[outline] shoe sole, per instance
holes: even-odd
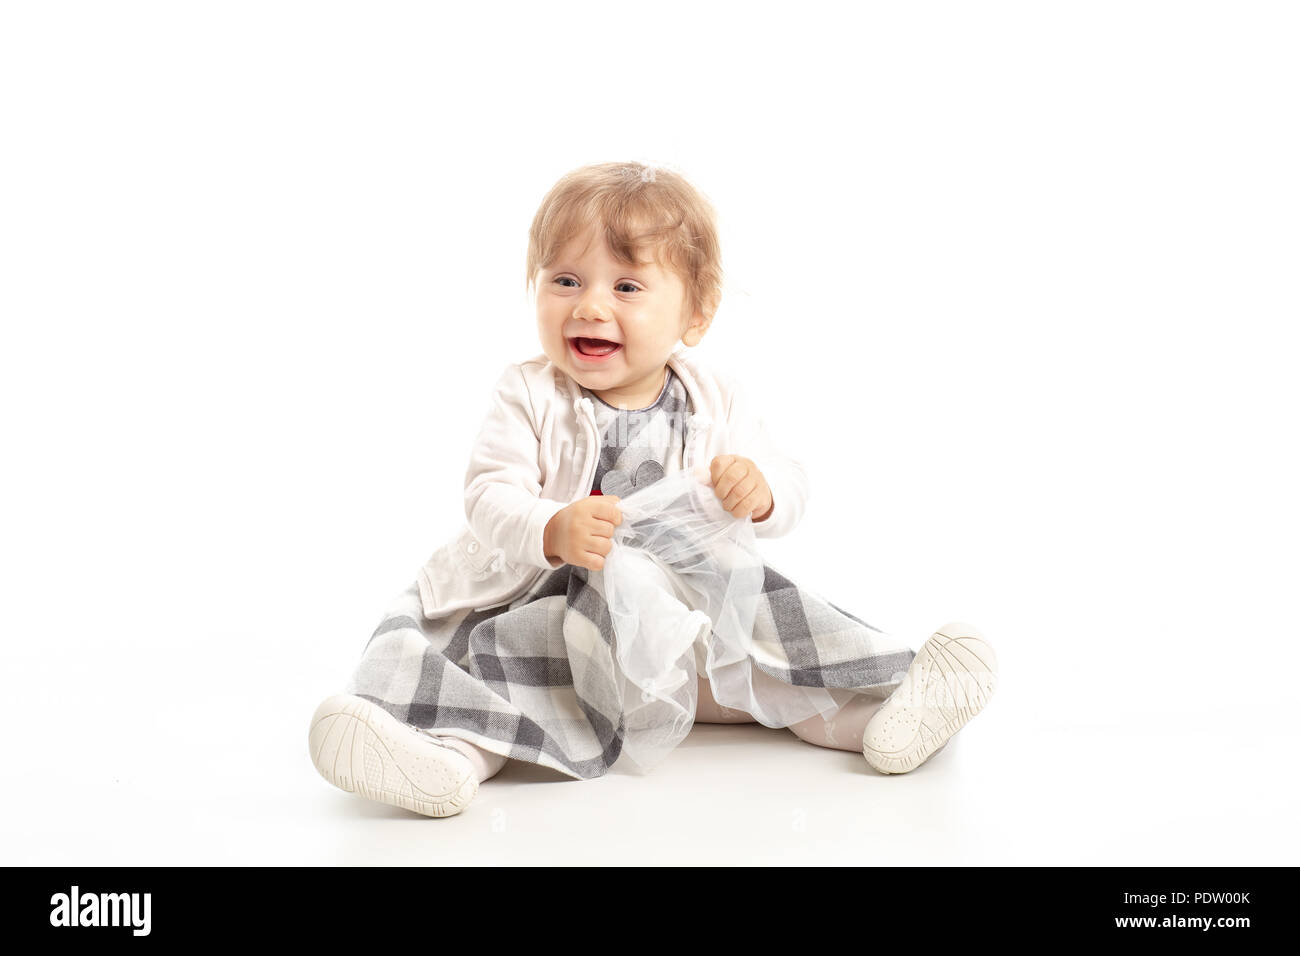
[[[479,782],[467,757],[430,740],[421,740],[419,732],[363,698],[340,694],[322,702],[314,715],[309,733],[309,748],[315,768],[329,783],[347,792],[432,817],[449,817],[462,811],[476,795]]]
[[[863,753],[869,765],[881,773],[896,774],[912,771],[946,744],[953,734],[983,709],[995,688],[997,663],[994,651],[978,632],[968,625],[953,623],[934,633],[918,651],[903,681],[867,724],[863,735]]]

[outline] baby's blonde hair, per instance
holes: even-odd
[[[683,177],[670,169],[638,163],[605,163],[583,166],[564,175],[545,196],[530,228],[526,268],[526,289],[531,289],[540,271],[550,265],[569,241],[595,226],[615,258],[631,266],[642,263],[638,253],[650,249],[655,259],[677,273],[685,285],[687,304],[692,315],[698,310],[711,321],[720,303],[722,280],[720,249],[713,206]]]

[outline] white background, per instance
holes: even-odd
[[[0,251],[5,739],[2,862],[48,864],[561,862],[1211,864],[1295,864],[1296,492],[1300,32],[1294,6],[1268,3],[560,4],[226,3],[6,4],[0,11]],[[950,619],[979,625],[1001,655],[999,694],[941,755],[909,776],[876,776],[857,754],[814,748],[781,729],[700,727],[655,774],[580,781],[514,762],[459,817],[434,821],[345,794],[320,780],[306,753],[310,713],[342,685],[388,603],[462,521],[461,486],[471,442],[501,368],[540,352],[523,277],[527,227],[544,193],[563,172],[589,162],[636,159],[681,170],[716,204],[728,277],[722,309],[698,353],[756,387],[771,431],[810,471],[813,495],[802,526],[764,550],[785,574],[915,645]]]

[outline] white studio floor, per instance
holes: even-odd
[[[307,701],[280,726],[234,701],[198,742],[199,727],[174,725],[144,746],[97,737],[93,729],[60,743],[65,759],[46,759],[21,811],[5,813],[4,863],[46,865],[195,865],[832,864],[901,866],[947,864],[1161,865],[1289,864],[1297,857],[1291,817],[1293,792],[1278,758],[1291,752],[1284,728],[1253,727],[1239,739],[1233,730],[1186,726],[1178,732],[1101,720],[1065,722],[1030,712],[1009,692],[994,700],[941,754],[911,774],[888,777],[870,771],[860,755],[814,747],[783,731],[756,726],[697,725],[676,752],[648,777],[614,771],[599,780],[575,781],[542,767],[512,761],[457,818],[429,819],[338,791],[319,778],[307,757],[305,740]],[[53,742],[34,725],[17,732],[27,767]]]
[[[321,699],[338,692],[386,603],[381,599],[397,572],[359,547],[337,549],[338,563],[280,546],[248,551],[240,563],[194,560],[151,564],[135,551],[123,567],[150,567],[152,585],[100,590],[83,614],[37,592],[4,648],[4,671],[11,689],[6,786],[0,789],[0,863],[44,866],[220,865],[790,864],[910,865],[989,864],[1195,866],[1292,865],[1300,856],[1293,802],[1298,777],[1292,718],[1296,643],[1281,605],[1287,564],[1278,562],[1272,600],[1242,601],[1235,585],[1192,594],[1178,554],[1127,586],[1127,554],[1116,551],[1105,577],[1088,578],[1085,563],[978,563],[959,550],[934,553],[927,563],[938,582],[897,572],[880,592],[896,607],[880,619],[911,648],[921,645],[934,606],[965,608],[998,651],[1000,683],[988,706],[929,762],[908,775],[879,776],[858,753],[815,747],[786,730],[752,725],[700,725],[648,776],[616,766],[604,777],[584,781],[513,761],[455,818],[429,819],[336,790],[318,775],[308,756],[308,725]],[[873,594],[853,589],[854,567],[831,560],[790,571],[795,580],[821,581],[850,608],[873,607]],[[1105,597],[1094,604],[1071,604],[1071,593],[1091,589]],[[793,552],[774,542],[766,549],[783,570]],[[899,564],[921,568],[925,556],[904,553]]]

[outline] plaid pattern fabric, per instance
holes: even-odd
[[[414,582],[395,598],[370,639],[346,691],[373,701],[398,719],[431,732],[462,737],[491,752],[549,767],[580,780],[603,776],[619,758],[625,736],[623,695],[627,691],[608,651],[616,639],[604,597],[603,574],[567,564],[544,575],[531,592],[504,606],[477,611],[466,609],[432,620],[424,617],[418,587]],[[839,702],[862,693],[885,696],[900,682],[915,654],[887,635],[764,565],[763,595],[754,622],[752,667],[756,686],[773,695],[800,686],[825,687]],[[671,370],[657,402],[647,409],[628,411],[593,402],[605,439],[593,491],[619,487],[615,494],[683,468],[682,428],[690,401]],[[697,673],[704,674],[704,634],[696,648]]]

